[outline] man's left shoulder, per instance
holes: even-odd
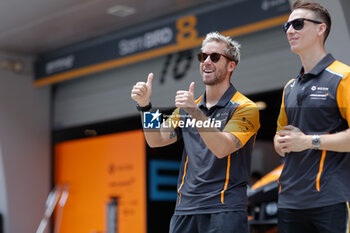
[[[337,60],[336,60],[326,68],[326,72],[327,71],[342,78],[342,79],[346,78],[349,79],[350,73],[350,66],[341,62]]]
[[[242,106],[247,107],[254,107],[254,108],[258,106],[251,100],[247,97],[241,93],[237,91],[235,95],[231,98],[231,103],[237,103],[239,106],[244,107]]]

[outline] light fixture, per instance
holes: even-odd
[[[269,202],[271,203],[267,203],[266,206],[266,214],[270,216],[274,216],[277,215],[278,209],[277,203],[275,202]]]
[[[23,63],[21,61],[15,60],[4,60],[0,62],[0,68],[4,70],[9,70],[13,72],[18,73],[22,71],[23,69]]]
[[[267,106],[266,102],[262,101],[259,101],[255,102],[255,103],[260,111],[263,110],[265,110]]]
[[[136,10],[135,8],[123,5],[116,5],[107,9],[107,12],[108,14],[120,17],[125,17],[130,15],[135,14]]]

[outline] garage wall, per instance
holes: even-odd
[[[340,2],[343,10],[343,14],[347,23],[347,29],[349,30],[350,28],[350,15],[346,13],[349,11],[350,7],[350,1],[346,0],[341,0]],[[349,31],[347,32],[350,34]]]
[[[320,3],[327,8],[332,18],[332,26],[329,38],[327,39],[326,46],[326,50],[334,55],[336,59],[337,59],[349,65],[350,65],[350,37],[349,28],[345,16],[349,18],[348,13],[350,11],[349,4],[342,5],[340,0],[329,1],[325,0],[319,0]]]
[[[7,70],[0,70],[0,183],[0,213],[4,216],[5,233],[35,232],[45,209],[45,201],[50,189],[51,176],[50,169],[50,123],[49,119],[50,87],[35,89],[32,84],[32,73],[30,68],[32,63],[31,57],[18,56],[11,54],[6,54],[0,53],[0,60],[18,60],[24,63],[24,71],[17,74]]]

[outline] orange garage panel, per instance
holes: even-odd
[[[146,233],[146,161],[144,136],[142,130],[138,130],[85,139],[69,141],[56,144],[55,149],[55,159],[54,163],[55,169],[54,179],[56,184],[69,184],[69,196],[63,211],[60,233],[94,233],[107,231],[107,205],[112,197],[118,197],[118,233]]]

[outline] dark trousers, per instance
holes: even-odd
[[[286,209],[280,208],[278,211],[278,232],[281,233],[348,233],[349,221],[349,215],[348,210],[347,203],[341,203],[339,204],[317,208],[296,210],[297,209]]]
[[[221,213],[208,214],[186,215],[175,215],[171,218],[170,227],[169,233],[248,233],[247,214],[244,212],[225,212]]]

